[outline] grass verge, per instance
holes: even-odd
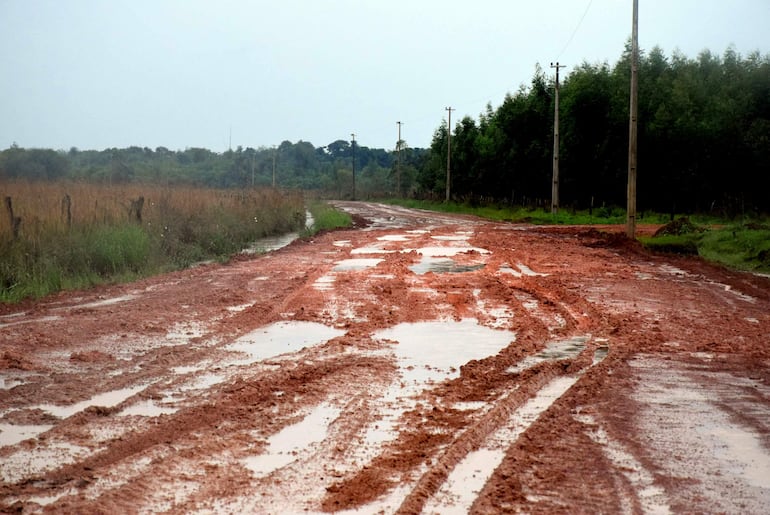
[[[351,215],[345,212],[338,210],[329,204],[319,200],[315,200],[308,203],[308,208],[313,218],[313,224],[302,232],[303,237],[312,235],[325,230],[350,227],[352,224],[352,219]]]

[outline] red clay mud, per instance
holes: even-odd
[[[210,264],[125,285],[101,287],[0,308],[0,510],[11,512],[251,512],[262,513],[335,512],[384,513],[766,512],[770,499],[770,278],[731,271],[695,259],[650,254],[622,236],[623,227],[545,227],[500,223],[359,202],[340,203],[357,220],[354,229],[320,234],[264,255],[242,255],[227,264]]]

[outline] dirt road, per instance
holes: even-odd
[[[390,513],[606,512],[612,513],[721,512],[766,513],[770,506],[770,278],[728,271],[690,259],[649,255],[620,237],[621,228],[539,227],[499,223],[362,203],[340,203],[360,224],[354,229],[323,234],[267,254],[244,256],[226,265],[211,264],[130,284],[62,294],[37,302],[0,308],[0,509],[9,511],[102,512],[304,513],[309,512]]]

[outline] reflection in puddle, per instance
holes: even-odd
[[[377,258],[356,258],[352,259],[346,259],[338,262],[332,271],[359,271],[374,267],[378,264],[383,261],[383,259]]]
[[[394,340],[399,343],[392,348],[397,356],[401,374],[405,383],[423,385],[430,382],[436,382],[459,376],[461,366],[472,360],[476,360],[495,355],[516,339],[515,332],[496,330],[480,325],[476,319],[464,319],[458,322],[452,321],[436,321],[413,323],[403,323],[374,333],[374,338],[381,340]]]
[[[485,264],[465,265],[457,264],[454,260],[447,258],[424,257],[420,262],[409,267],[412,272],[416,274],[421,275],[431,272],[436,273],[461,273],[474,271],[483,268]]]
[[[298,351],[305,347],[314,346],[325,342],[333,338],[343,335],[344,331],[318,323],[301,321],[281,321],[258,329],[241,337],[225,348],[231,351],[242,352],[248,355],[247,360],[239,364],[248,364],[285,354]]]
[[[510,373],[519,373],[536,365],[547,361],[551,361],[574,358],[582,352],[589,337],[587,336],[577,336],[568,340],[551,342],[547,344],[545,349],[536,355],[526,357],[516,365],[506,370]]]
[[[360,450],[364,459],[376,455],[383,444],[396,438],[399,419],[405,411],[414,407],[418,395],[430,386],[460,376],[460,367],[472,360],[482,359],[496,354],[516,339],[514,332],[491,329],[480,325],[476,319],[464,319],[460,321],[437,321],[414,323],[404,323],[374,333],[373,338],[380,340],[393,340],[397,342],[392,347],[397,359],[401,379],[392,383],[380,396],[375,418],[377,422],[367,426]],[[457,403],[452,406],[456,409],[480,409],[483,403]]]
[[[244,466],[253,472],[256,477],[262,477],[299,459],[299,453],[308,450],[312,445],[324,440],[331,424],[340,414],[340,409],[323,404],[318,406],[300,422],[286,427],[268,439],[268,446],[264,454],[244,459]]]

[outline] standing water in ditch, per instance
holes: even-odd
[[[243,250],[243,253],[250,254],[271,252],[283,248],[299,238],[299,232],[291,232],[287,233],[258,239],[248,248]],[[305,228],[308,229],[312,228],[314,221],[312,214],[308,211],[306,211],[306,217]]]

